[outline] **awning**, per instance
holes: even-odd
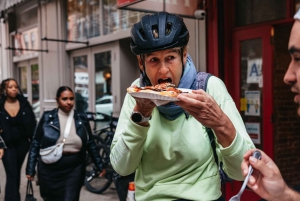
[[[25,1],[28,1],[26,0],[0,0],[0,11],[2,11],[6,10],[11,7]]]
[[[177,14],[182,16],[183,17],[191,18],[195,18],[195,11],[199,9],[200,1],[201,0],[117,0],[117,5],[118,9],[131,10],[136,11],[153,13],[154,12],[165,11],[173,14]]]

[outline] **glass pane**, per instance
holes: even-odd
[[[85,54],[84,56],[80,56],[76,57],[73,58],[74,66],[74,81],[76,101],[75,106],[76,104],[76,110],[80,112],[84,112],[88,109],[89,89],[88,85],[89,83],[88,70],[87,57]]]
[[[35,65],[31,65],[31,76],[32,94],[32,104],[33,110],[37,119],[39,119],[40,115],[40,109],[39,92],[39,71],[38,64],[33,64]]]
[[[102,113],[108,116],[111,116],[113,109],[113,105],[111,87],[111,81],[112,77],[111,72],[111,51],[106,51],[108,52],[98,53],[94,55],[95,61],[95,90],[96,88],[95,95],[96,95],[95,110],[98,113]],[[97,119],[105,119],[105,116],[98,114],[96,116]]]
[[[14,56],[29,55],[37,55],[38,54],[32,51],[27,51],[23,49],[39,49],[39,41],[37,40],[38,38],[38,29],[37,27],[30,29],[29,29],[25,31],[16,33],[12,35],[12,38],[14,45],[15,48],[19,48],[22,50],[18,50],[20,49],[14,51]]]
[[[135,11],[121,10],[120,9],[121,13],[120,19],[121,25],[120,24],[121,28],[121,29],[126,30],[126,29],[130,29],[133,25],[134,24],[138,22],[141,18],[142,16],[146,14],[146,13],[139,12]]]
[[[32,25],[34,25],[38,23],[38,17],[37,7],[34,8],[29,10],[25,12],[20,13],[16,12],[16,26],[17,30],[20,29],[28,27]]]
[[[271,20],[282,19],[286,17],[286,0],[262,0],[264,1],[258,0],[236,0],[235,3],[235,12],[236,26],[240,26],[252,24],[256,23],[269,21]]]
[[[295,0],[295,14],[300,8],[300,0]]]
[[[19,70],[19,83],[20,81],[19,86],[21,91],[25,97],[28,97],[27,82],[27,69],[25,65],[24,67],[20,67]]]
[[[99,6],[100,1],[98,0],[68,0],[67,3],[67,19],[68,39],[71,40],[91,38],[93,37],[100,36],[100,4]]]
[[[104,25],[103,29],[104,35],[115,32],[119,29],[118,11],[117,7],[116,0],[104,0],[103,3],[103,21]]]
[[[261,38],[255,39],[240,42],[241,52],[240,64],[241,66],[241,86],[240,90],[241,98],[241,106],[242,116],[246,126],[248,132],[251,138],[258,148],[263,148],[261,147],[262,141],[263,128],[263,123],[262,119],[263,115],[262,101],[263,97],[263,79],[262,70],[263,66],[262,55],[262,39]]]

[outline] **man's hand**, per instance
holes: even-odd
[[[248,167],[250,163],[253,168],[253,172],[249,180],[247,185],[257,194],[263,198],[267,200],[280,201],[278,200],[285,201],[290,201],[299,200],[300,198],[299,194],[289,188],[284,181],[278,168],[271,158],[266,155],[263,151],[259,150],[262,155],[261,160],[258,160],[250,155],[257,149],[252,149],[247,151],[244,155],[244,159],[241,165],[241,168],[244,176],[246,176],[248,172]]]

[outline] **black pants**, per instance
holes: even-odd
[[[85,172],[85,168],[84,157],[81,152],[76,154],[68,155],[63,155],[61,159],[57,162],[52,164],[46,164],[42,162],[39,157],[38,168],[38,175],[40,190],[41,197],[46,201],[79,201],[80,193],[81,188],[84,182]]]
[[[133,173],[127,176],[122,176],[117,179],[116,178],[115,184],[117,193],[120,201],[126,201],[128,191],[128,187],[129,183],[130,182],[134,181],[135,173]]]
[[[2,159],[4,167],[6,174],[6,178],[5,195],[4,200],[7,201],[20,201],[20,194],[19,190],[20,184],[20,177],[22,165],[23,163],[30,146],[30,142],[26,139],[23,139],[17,143],[15,143],[12,145],[8,145],[7,149],[4,150],[4,155]],[[24,174],[21,176],[25,176]]]

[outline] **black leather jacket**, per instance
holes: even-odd
[[[39,152],[41,148],[46,148],[55,145],[60,135],[60,128],[58,114],[58,109],[55,109],[51,111],[46,111],[43,115],[37,126],[29,152],[26,170],[26,174],[33,176],[35,175],[35,168],[37,161],[38,156],[39,158]],[[86,115],[78,113],[79,112],[74,111],[74,115],[75,125],[77,135],[81,138],[82,142],[82,151],[85,153],[87,150],[96,166],[99,171],[102,171],[102,167],[101,158],[98,151],[96,149],[96,145],[92,135],[91,129],[88,121]]]
[[[22,116],[22,124],[19,125],[19,130],[23,132],[21,132],[22,137],[27,138],[30,140],[32,139],[36,125],[36,119],[31,106],[25,97],[21,95],[17,95],[17,99],[19,100],[20,106],[19,112]],[[9,122],[11,117],[9,115],[4,108],[5,100],[6,102],[6,97],[2,97],[0,100],[0,135],[8,148],[12,142],[13,144],[16,139],[12,136],[11,131],[10,123]]]

